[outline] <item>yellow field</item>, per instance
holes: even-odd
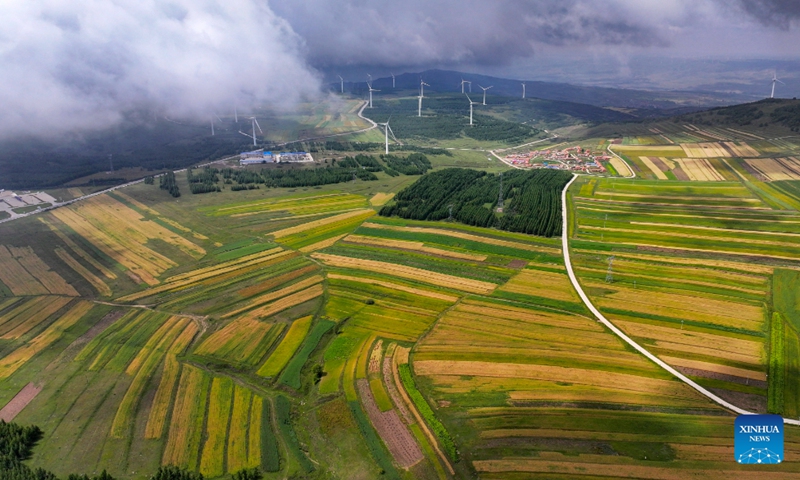
[[[225,449],[234,390],[232,380],[226,377],[215,377],[212,382],[208,410],[207,423],[204,435],[206,439],[202,449],[199,472],[206,476],[211,478],[220,477],[224,473]]]
[[[492,283],[458,277],[391,263],[326,254],[316,253],[311,256],[331,266],[356,269],[388,274],[400,277],[444,287],[475,293],[487,294],[495,289],[496,285]]]
[[[272,232],[272,234],[276,240],[290,235],[306,231],[311,229],[344,221],[355,222],[368,218],[376,213],[373,209],[360,209],[336,215],[292,227]]]
[[[369,200],[371,205],[376,206],[382,206],[392,199],[396,195],[393,193],[377,193]]]
[[[279,336],[285,324],[272,324],[244,317],[233,321],[207,338],[194,352],[200,355],[211,355],[223,353],[225,358],[238,362],[246,362],[260,345],[265,336],[270,334],[272,338]]]
[[[322,285],[318,283],[304,290],[294,293],[268,304],[250,311],[246,313],[246,318],[256,319],[264,319],[274,314],[295,306],[323,295],[324,289]]]
[[[35,253],[30,247],[0,246],[0,281],[8,287],[14,295],[20,296],[25,295],[44,295],[49,293],[61,295],[78,296],[78,292],[59,275],[48,267]]]
[[[738,145],[733,142],[726,142],[724,143],[736,156],[743,157],[757,157],[761,154],[745,142],[739,142]]]
[[[655,175],[657,179],[662,180],[667,180],[668,178],[664,173],[658,166],[654,164],[650,157],[644,156],[640,156],[639,158],[648,168]]]
[[[181,366],[177,359],[177,355],[183,352],[191,342],[198,330],[196,324],[190,323],[170,347],[165,358],[164,367],[159,385],[150,411],[145,431],[145,439],[157,439],[162,437],[167,416],[169,412],[173,391],[180,372]]]
[[[305,253],[309,253],[326,248],[333,245],[338,241],[345,237],[348,234],[343,234],[341,235],[335,236],[321,241],[301,248],[300,247],[299,251]]]
[[[206,254],[204,249],[153,221],[145,220],[139,213],[107,195],[101,195],[67,207],[53,210],[50,214],[68,226],[108,256],[125,267],[147,284],[154,285],[158,283],[157,277],[177,263],[146,246],[149,241],[158,239],[176,247],[197,260]]]
[[[626,162],[615,156],[611,156],[609,162],[613,168],[617,171],[619,175],[626,176],[633,171],[631,169]]]
[[[718,143],[690,143],[686,144],[681,144],[686,157],[695,158],[714,158],[731,157],[730,153]]]
[[[230,430],[228,435],[227,458],[227,470],[230,472],[237,472],[247,467],[247,454],[248,438],[247,434],[252,397],[252,392],[236,384],[234,388],[233,407],[230,423]]]
[[[38,219],[47,226],[54,233],[71,249],[78,255],[103,274],[107,278],[112,280],[117,278],[117,275],[110,270],[95,259],[60,230],[41,216]]]
[[[23,346],[15,350],[8,355],[0,359],[0,379],[7,378],[34,356],[59,339],[64,332],[76,323],[94,307],[92,303],[84,301],[78,301],[71,309],[45,329],[44,331]]]
[[[462,252],[458,252],[425,246],[423,242],[419,242],[389,239],[351,234],[346,237],[343,241],[351,243],[377,246],[417,251],[456,259],[480,262],[486,260],[487,256]]]
[[[263,398],[259,396],[254,396],[253,398],[249,422],[248,425],[249,429],[248,442],[248,452],[247,467],[254,468],[261,466],[261,436],[262,422],[265,421],[269,422],[269,419],[263,419]]]
[[[367,203],[364,196],[345,193],[329,193],[329,194],[268,200],[232,205],[215,209],[214,215],[229,215],[233,217],[242,217],[271,212],[286,212],[296,216],[320,214],[320,212],[337,210],[341,211],[364,207]]]
[[[674,157],[681,157],[685,156],[685,150],[679,146],[674,145],[646,146],[642,145],[613,145],[613,150],[617,152],[628,154],[630,152],[643,152],[646,154],[651,153],[651,155],[645,155],[648,156],[666,156],[671,158]]]
[[[332,279],[340,279],[375,285],[381,286],[392,289],[411,293],[422,296],[453,302],[457,301],[458,297],[442,293],[407,286],[381,280],[362,277],[357,277],[348,275],[344,275],[336,273],[328,273],[327,278]]]
[[[320,275],[315,275],[273,292],[261,295],[245,303],[242,307],[224,314],[221,318],[228,318],[264,305],[275,300],[320,283],[325,279]]]
[[[79,274],[97,290],[100,295],[105,296],[111,296],[112,292],[109,286],[101,279],[95,275],[81,264],[65,250],[59,247],[57,247],[54,251],[64,262]]]
[[[313,317],[314,316],[308,316],[294,321],[280,343],[257,372],[258,376],[273,377],[279,373],[289,361],[308,333]]]
[[[769,181],[796,180],[800,180],[800,161],[795,157],[787,157],[785,158],[776,158],[746,159],[744,160],[748,165],[761,174]]]
[[[719,174],[710,162],[704,158],[684,158],[682,159],[673,159],[673,161],[679,164],[681,168],[689,177],[693,181],[723,181],[726,179],[720,174]]]
[[[15,308],[2,317],[0,327],[1,339],[6,340],[16,340],[29,331],[37,326],[70,302],[70,298],[50,296],[46,297],[34,299]]]
[[[556,273],[533,269],[524,269],[497,290],[543,297],[566,301],[572,301],[577,302],[581,300],[578,297],[565,274],[566,273]]]
[[[171,418],[168,437],[164,450],[162,461],[164,465],[170,464],[193,469],[197,464],[200,442],[202,438],[203,414],[205,410],[206,400],[204,393],[208,391],[209,385],[209,378],[200,369],[187,364],[183,366],[183,371]]]
[[[406,232],[425,233],[437,235],[442,235],[494,245],[503,246],[530,251],[553,253],[559,253],[561,249],[528,244],[517,242],[476,235],[460,231],[435,228],[430,228],[403,226],[403,227],[371,223],[367,222],[362,225],[367,228],[382,229]]]

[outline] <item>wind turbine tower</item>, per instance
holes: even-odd
[[[390,73],[390,74],[392,78],[392,87],[394,90],[395,86],[395,75],[392,73]]]
[[[238,123],[238,116],[237,109],[235,106],[234,110],[235,122]]]
[[[239,133],[243,135],[253,139],[253,145],[255,146],[257,145],[256,140],[257,140],[256,133],[256,127],[262,135],[263,133],[255,117],[249,117],[252,121],[252,135],[245,133],[240,130]]]
[[[785,83],[778,79],[776,73],[777,72],[774,72],[772,82],[772,89],[771,93],[770,98],[774,98],[775,90],[776,83],[780,83],[784,85],[785,85]]]
[[[340,83],[341,91],[342,95],[344,93],[343,82],[343,77],[339,76],[341,75],[336,75],[340,78]]]
[[[489,89],[493,88],[493,86],[485,87],[483,87],[479,85],[479,86],[483,91],[483,104],[485,107],[486,103],[486,91]]]
[[[368,83],[369,95],[369,108],[371,108],[373,107],[372,102],[372,92],[377,92],[381,90],[374,89],[371,87],[371,83]]]
[[[420,94],[418,98],[418,117],[421,117],[422,100],[424,96],[424,86],[431,86],[422,80],[420,80]]]
[[[391,132],[394,139],[394,134],[389,125],[389,121],[388,119],[386,123],[378,123],[378,125],[380,125],[384,126],[385,134],[385,154],[388,155],[389,153],[389,145],[388,140],[390,131]]]
[[[470,103],[470,126],[474,125],[473,124],[473,105],[480,104],[480,102],[473,102],[468,95],[466,95]]]
[[[212,114],[210,121],[211,121],[211,131],[213,137],[215,135],[214,126],[214,118]]]
[[[465,83],[469,83],[467,81],[462,78],[461,82],[460,83],[461,89],[461,93],[464,94],[465,94],[465,89],[464,87]]]
[[[526,84],[523,82],[521,83],[522,87],[522,99],[525,99],[526,97]]]

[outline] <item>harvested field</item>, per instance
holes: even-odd
[[[684,150],[681,146],[675,145],[645,146],[643,145],[614,145],[612,150],[618,153],[623,153],[629,156],[634,157],[645,156],[668,157],[670,158],[687,156]]]
[[[382,378],[387,391],[393,403],[396,407],[406,424],[412,425],[415,421],[407,407],[406,403],[401,397],[396,384],[395,381],[392,368],[394,360],[392,356],[387,356],[383,358],[382,373]]]
[[[349,275],[345,275],[336,273],[328,273],[327,278],[332,279],[339,279],[374,285],[376,285],[396,290],[436,299],[452,302],[458,301],[458,297],[436,292],[398,284],[381,280],[363,277],[357,277]]]
[[[448,236],[493,245],[503,246],[511,248],[536,252],[555,253],[560,253],[560,248],[554,248],[536,245],[532,245],[519,242],[512,241],[477,235],[461,231],[436,228],[418,227],[404,226],[402,227],[368,222],[361,225],[364,227],[378,229],[391,230],[405,232],[424,233]]]
[[[36,278],[40,284],[44,286],[50,293],[59,295],[78,296],[78,292],[59,275],[53,271],[36,255],[31,247],[19,247],[8,246],[8,251],[25,270]]]
[[[396,195],[393,193],[376,193],[369,201],[372,206],[382,206],[389,202]]]
[[[361,209],[333,216],[277,231],[272,233],[273,237],[277,239],[323,226],[344,222],[351,223],[367,219],[376,213],[373,209]]]
[[[787,157],[783,158],[772,158],[744,159],[745,164],[750,167],[770,181],[796,180],[800,180],[800,160],[795,157]]]
[[[383,413],[378,409],[368,383],[364,378],[357,381],[358,391],[363,405],[368,417],[395,460],[400,467],[407,469],[423,460],[424,456],[418,444],[411,433],[402,421],[394,409]]]
[[[417,251],[425,253],[462,260],[481,262],[485,261],[487,256],[441,249],[440,248],[426,247],[423,242],[417,242],[401,240],[397,240],[351,234],[344,239],[345,242],[357,244]]]
[[[108,279],[112,280],[117,278],[117,275],[108,268],[103,265],[88,253],[68,236],[43,217],[38,217],[38,219],[43,223],[54,233],[71,249],[79,256],[101,273]]]
[[[326,248],[331,246],[346,236],[348,234],[342,234],[314,243],[297,249],[301,252],[305,253],[309,253]]]
[[[725,181],[725,179],[706,158],[685,158],[683,159],[674,159],[673,161],[679,164],[681,168],[688,176],[691,181]]]
[[[674,366],[711,372],[765,382],[766,380],[766,373],[763,371],[758,371],[750,370],[712,363],[662,355],[660,358],[664,361]]]
[[[521,270],[521,272],[513,277],[505,284],[498,288],[498,291],[503,291],[543,297],[570,302],[576,302],[580,301],[579,297],[575,293],[565,273],[555,273],[542,270],[530,269]]]
[[[189,365],[184,365],[179,387],[171,417],[168,438],[165,447],[162,461],[164,465],[170,464],[193,470],[198,467],[199,453],[201,444],[208,390],[210,386],[210,378],[204,374],[202,370]]]
[[[96,289],[99,294],[103,296],[111,296],[112,292],[108,285],[101,279],[95,275],[74,258],[65,250],[59,247],[57,247],[54,252],[69,266],[79,274]]]
[[[378,373],[380,370],[380,365],[381,359],[383,352],[383,340],[378,340],[373,347],[369,359],[368,370],[368,374]]]
[[[686,144],[680,144],[686,154],[681,156],[685,156],[691,158],[714,158],[731,157],[730,153],[719,143],[690,143]]]
[[[317,283],[306,289],[289,295],[250,311],[244,315],[249,318],[265,319],[272,315],[321,296],[325,293],[322,284]]]
[[[326,254],[316,253],[311,256],[320,260],[331,266],[356,269],[394,275],[400,277],[473,293],[489,293],[495,289],[496,285],[492,283],[468,279],[390,263]]]
[[[747,157],[757,157],[761,154],[745,142],[738,142],[738,144],[733,142],[725,142],[724,144],[733,154],[733,156],[746,158]]]
[[[30,295],[44,295],[50,293],[50,288],[56,288],[58,294],[68,294],[77,296],[77,292],[54,272],[50,272],[47,266],[40,261],[30,247],[20,248],[0,245],[0,281],[7,286],[15,296]],[[48,273],[48,284],[43,283],[41,279],[36,277],[37,273],[41,274]],[[29,270],[22,262],[25,256],[30,257],[26,263],[33,267],[33,271]],[[38,261],[35,265],[31,265],[30,256],[35,256]],[[70,293],[63,293],[61,289],[69,289]]]
[[[41,392],[43,386],[32,383],[28,383],[25,387],[16,394],[0,411],[0,421],[8,422],[12,422],[16,416]]]
[[[664,173],[660,167],[655,163],[653,159],[658,159],[658,157],[650,157],[642,156],[638,158],[648,167],[649,170],[655,175],[657,179],[662,180],[667,180],[668,178]]]
[[[0,339],[9,340],[15,340],[19,338],[30,330],[36,327],[69,303],[72,299],[62,297],[48,296],[33,299],[17,305],[12,309],[0,317]]]

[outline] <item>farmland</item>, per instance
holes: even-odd
[[[259,468],[267,478],[380,478],[415,479],[613,476],[680,478],[742,472],[730,461],[732,416],[628,347],[592,317],[567,277],[558,233],[567,231],[573,267],[590,300],[621,330],[658,357],[715,394],[747,410],[800,416],[800,323],[795,289],[800,258],[800,190],[793,176],[797,154],[765,139],[686,121],[618,139],[593,138],[585,142],[617,152],[636,175],[632,180],[603,176],[579,178],[570,189],[568,224],[561,225],[560,189],[570,177],[562,171],[503,171],[481,151],[430,154],[429,165],[393,155],[376,161],[375,180],[237,190],[191,195],[188,174],[174,175],[181,198],[148,184],[134,185],[0,227],[0,407],[18,423],[39,425],[45,433],[30,462],[60,474],[107,471],[118,478],[146,478],[161,465],[172,464],[219,479],[246,468]],[[320,130],[345,128],[345,120],[311,114]],[[789,427],[786,452],[800,452],[800,435]],[[784,472],[800,473],[797,461],[788,457]],[[484,173],[450,167],[490,167]],[[527,138],[534,129],[508,133]],[[358,150],[341,153],[357,162]],[[552,176],[540,185],[530,179]]]

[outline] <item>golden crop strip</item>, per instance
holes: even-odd
[[[274,377],[284,368],[296,351],[309,331],[313,316],[307,316],[294,321],[280,343],[257,372],[258,376],[270,377]]]
[[[217,265],[213,267],[207,267],[169,278],[162,285],[118,298],[119,301],[133,301],[160,293],[179,289],[199,282],[203,280],[218,276],[241,269],[260,264],[296,253],[288,250],[284,251],[280,248],[268,250],[267,252],[273,252],[277,250],[278,252],[271,255],[261,255],[257,258],[249,261],[241,262],[228,262]]]
[[[303,253],[309,253],[326,248],[333,245],[338,241],[348,235],[346,233],[341,235],[335,236],[321,241],[301,248],[298,250]]]
[[[38,280],[50,293],[60,295],[79,296],[78,292],[38,257],[31,247],[17,247],[9,246],[8,249],[12,256],[16,257],[19,264]]]
[[[794,180],[800,180],[800,163],[791,157],[786,158],[774,158],[744,159],[747,164],[761,173],[771,181]]]
[[[263,305],[277,299],[306,288],[321,282],[325,279],[319,275],[315,275],[301,281],[276,291],[259,296],[248,302],[243,306],[237,309],[223,315],[222,318],[228,318]]]
[[[266,427],[262,426],[263,421],[269,422],[269,419],[263,419],[263,398],[259,396],[254,395],[250,415],[249,425],[248,458],[247,463],[249,468],[255,468],[261,465],[261,429]]]
[[[205,435],[205,442],[202,448],[202,455],[200,459],[200,473],[209,478],[221,477],[224,472],[225,450],[234,391],[234,385],[231,379],[227,377],[215,377],[212,382]]]
[[[395,193],[377,193],[369,200],[370,204],[374,206],[383,206],[395,196]]]
[[[345,241],[352,243],[410,250],[416,251],[463,260],[475,261],[480,262],[485,261],[488,256],[447,250],[431,247],[426,247],[423,242],[419,242],[381,238],[351,234],[345,238]]]
[[[176,282],[181,280],[192,279],[196,280],[206,278],[213,275],[207,275],[205,274],[218,272],[222,269],[227,269],[233,266],[237,266],[241,268],[272,258],[277,254],[283,252],[283,247],[277,247],[266,250],[215,265],[198,269],[185,273],[169,277],[165,281],[165,283]]]
[[[162,464],[171,464],[186,468],[196,469],[199,449],[202,436],[203,419],[205,415],[207,393],[210,378],[200,369],[187,364],[183,366],[183,370],[171,418],[168,437],[163,456]]]
[[[16,340],[32,329],[36,327],[69,303],[73,299],[64,297],[50,297],[38,298],[30,302],[31,308],[24,311],[3,323],[1,331],[2,335],[1,339],[8,340]]]
[[[513,277],[506,283],[497,290],[555,299],[559,300],[576,302],[580,300],[576,294],[565,273],[555,273],[539,270],[529,269],[525,269]]]
[[[277,239],[325,225],[327,225],[348,220],[354,222],[359,220],[368,218],[376,213],[373,209],[360,209],[349,212],[306,223],[292,227],[276,231],[271,234]]]
[[[457,301],[459,297],[443,293],[416,288],[376,279],[346,275],[331,272],[327,274],[327,278],[332,279],[339,279],[374,285],[380,286],[417,295],[453,302]]]
[[[667,180],[667,177],[661,169],[657,166],[653,162],[649,157],[645,156],[640,156],[639,158],[648,168],[655,175],[657,179],[662,180]]]
[[[540,246],[476,235],[460,231],[435,228],[402,226],[404,227],[372,223],[363,223],[363,227],[369,228],[390,230],[406,232],[423,233],[453,237],[488,244],[495,245],[524,250],[537,252],[556,253],[560,253],[560,248]]]
[[[287,296],[268,304],[250,311],[245,315],[249,318],[266,318],[274,314],[295,306],[323,295],[324,291],[322,284],[316,284],[308,288]]]
[[[228,437],[227,454],[227,470],[230,472],[238,472],[248,466],[247,450],[248,444],[248,428],[251,404],[253,395],[251,391],[237,384],[234,388],[233,406]]]
[[[78,245],[70,238],[50,222],[48,222],[45,218],[40,216],[38,219],[47,226],[54,233],[71,249],[96,269],[102,273],[107,278],[112,280],[118,277],[110,270],[99,262]]]
[[[269,210],[289,210],[293,204],[297,204],[301,202],[305,202],[309,200],[314,200],[325,199],[325,201],[329,200],[333,197],[339,197],[348,196],[351,194],[341,193],[333,193],[329,194],[312,196],[287,198],[278,200],[269,200],[243,204],[239,204],[228,207],[224,207],[216,209],[216,212],[221,212],[241,209],[244,208],[250,208],[258,206],[264,206]]]
[[[170,347],[167,353],[161,378],[148,418],[145,433],[145,439],[157,439],[162,437],[165,424],[172,398],[172,394],[181,369],[181,366],[177,359],[177,355],[183,352],[193,339],[198,330],[196,324],[190,322]]]
[[[733,142],[725,142],[724,144],[734,152],[737,156],[744,157],[757,157],[760,155],[759,152],[744,142],[740,142],[740,145],[737,145]]]
[[[15,350],[10,354],[0,359],[0,379],[7,378],[34,356],[37,353],[42,351],[60,338],[64,332],[75,324],[93,308],[93,304],[86,301],[79,301],[70,310],[49,326],[41,333],[25,345]]]
[[[43,295],[48,293],[48,290],[34,277],[16,260],[5,246],[0,245],[0,281],[8,287],[14,295],[18,296],[25,295]]]
[[[102,280],[82,265],[65,250],[57,246],[54,250],[58,257],[79,274],[96,289],[99,294],[103,296],[111,296],[112,292],[109,286]]]
[[[320,260],[331,266],[363,270],[392,275],[400,277],[473,293],[487,294],[493,291],[497,285],[492,283],[469,279],[391,263],[319,253],[313,253],[312,257]]]
[[[722,175],[721,176],[706,158],[679,158],[671,160],[679,164],[683,171],[686,172],[690,179],[694,181],[724,181],[725,179]]]
[[[151,356],[152,352],[158,349],[166,350],[172,343],[189,320],[185,318],[173,316],[167,319],[150,337],[146,343],[126,368],[125,373],[128,375],[135,375],[145,360]]]

